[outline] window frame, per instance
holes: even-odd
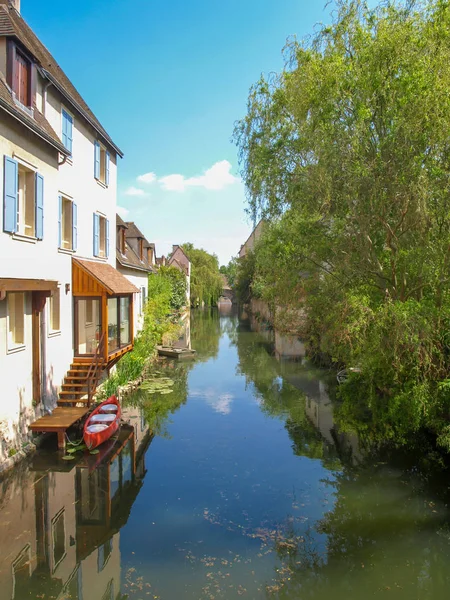
[[[61,334],[61,289],[59,286],[49,298],[47,315],[48,321],[48,337],[52,337]],[[56,329],[53,328],[53,319],[52,321],[53,313],[53,305],[57,296],[59,304],[58,314],[59,322],[58,324],[60,326]]]
[[[60,192],[62,202],[61,209],[61,243],[58,249],[69,251],[73,251],[73,199],[66,195]],[[65,218],[65,212],[64,207],[70,204],[70,211],[69,209],[70,217],[70,240],[65,240],[65,231],[66,227]],[[66,241],[70,245],[65,246]]]
[[[65,106],[61,106],[61,138],[62,142],[65,147],[70,153],[69,159],[73,159],[73,135],[75,128],[75,121],[74,116]],[[70,149],[64,142],[64,126],[63,128],[64,120],[64,116],[66,115],[71,125],[71,133],[70,142]]]
[[[25,329],[26,321],[26,304],[27,300],[26,296],[26,292],[8,292],[6,299],[6,330],[7,352],[8,354],[23,350],[26,348],[26,333]],[[16,340],[11,338],[11,330],[10,328],[11,320],[10,297],[19,295],[22,296],[22,342],[16,342]],[[14,324],[16,329],[16,305],[14,308]]]
[[[98,140],[94,140],[94,177],[99,184],[104,187],[108,188],[110,184],[111,156],[105,145],[97,139]],[[96,167],[96,150],[97,146],[99,154],[98,159],[99,164],[98,169],[98,177],[95,171]]]
[[[7,82],[13,94],[14,101],[23,109],[33,117],[34,104],[36,95],[36,67],[32,58],[24,48],[13,40],[9,39],[7,43]],[[27,100],[25,104],[21,101],[18,94],[15,89],[15,84],[17,65],[17,54],[19,54],[28,65],[27,82]]]
[[[67,554],[66,533],[65,512],[65,508],[62,508],[53,518],[51,521],[51,533],[52,545],[51,549],[52,557],[52,574],[54,574],[58,567],[64,559]],[[55,527],[61,518],[63,522],[63,533],[64,549],[58,561],[56,563],[55,556]]]

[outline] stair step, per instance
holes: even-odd
[[[87,380],[87,376],[83,375],[66,375],[65,380],[73,380],[80,381],[84,380],[85,381]]]
[[[81,404],[85,405],[89,404],[87,400],[82,400],[76,399],[78,400],[74,400],[66,399],[68,400],[59,401],[58,400],[57,405],[62,407],[69,404],[73,405],[77,404]]]
[[[70,391],[62,390],[64,391],[60,391],[59,395],[61,399],[61,396],[78,396],[82,397],[87,396],[87,393],[84,391]]]
[[[87,387],[87,382],[83,383],[70,383],[64,382],[61,387],[61,388],[65,390],[67,388],[83,388]]]

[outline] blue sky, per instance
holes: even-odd
[[[217,254],[222,265],[235,255],[252,229],[245,212],[245,192],[238,178],[237,150],[231,141],[234,121],[245,115],[249,87],[264,73],[281,69],[283,63],[281,51],[288,36],[295,34],[300,37],[312,32],[316,23],[330,20],[330,7],[325,8],[325,0],[233,0],[224,3],[213,0],[81,0],[65,3],[54,0],[22,0],[22,15],[55,57],[125,155],[119,163],[118,188],[118,205],[124,218],[135,222],[150,241],[155,241],[158,255],[167,254],[173,243],[179,244],[188,241]]]

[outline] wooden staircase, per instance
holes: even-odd
[[[74,406],[90,406],[98,384],[101,373],[106,365],[104,361],[104,355],[105,333],[101,338],[94,356],[86,358],[82,357],[75,357],[66,375],[59,394],[58,406],[63,407]]]

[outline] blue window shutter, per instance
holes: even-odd
[[[72,248],[75,252],[77,249],[77,206],[74,202],[72,205]]]
[[[60,195],[58,199],[58,248],[62,248],[62,196]]]
[[[63,108],[62,113],[62,140],[63,144],[69,151],[72,155],[73,126],[73,119],[71,115],[69,115]]]
[[[105,229],[106,231],[106,242],[105,253],[107,259],[109,256],[109,220],[106,219]]]
[[[100,145],[96,140],[94,143],[94,176],[96,179],[100,179]]]
[[[110,153],[108,152],[106,152],[106,160],[105,179],[105,183],[107,187],[109,185],[110,177]]]
[[[43,176],[36,172],[35,181],[35,234],[37,239],[42,240],[44,231],[43,232],[44,224],[44,180]]]
[[[99,255],[99,215],[98,215],[94,213],[93,218],[93,253],[94,257]]]
[[[13,159],[6,156],[4,158],[4,209],[3,230],[6,232],[13,233],[17,231],[17,218],[18,196],[18,163]]]
[[[68,144],[67,127],[67,114],[63,109],[62,114],[62,141],[63,145],[67,148]]]
[[[68,144],[67,148],[70,152],[72,156],[73,133],[73,119],[70,115],[66,115],[68,116],[67,125],[67,140]]]

